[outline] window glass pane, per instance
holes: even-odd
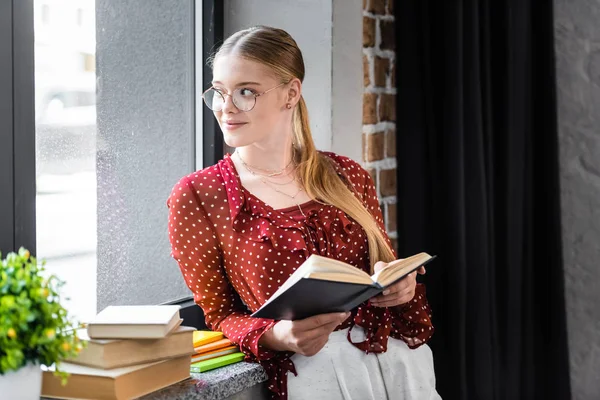
[[[94,0],[35,0],[37,219],[38,257],[47,260],[48,269],[67,281],[65,292],[72,300],[66,305],[76,317],[85,320],[109,304],[154,304],[178,299],[189,295],[176,264],[169,256],[166,201],[171,189],[178,179],[194,170],[194,122],[193,1],[165,2]]]
[[[86,58],[95,55],[94,0],[63,1],[49,0],[36,0],[34,4],[35,26],[36,147],[37,219],[37,256],[46,260],[49,272],[55,273],[68,282],[64,290],[71,299],[67,306],[77,318],[86,319],[96,312],[97,212],[96,187],[96,84],[95,65],[84,62]],[[79,25],[76,17],[78,12],[86,16],[87,24]]]

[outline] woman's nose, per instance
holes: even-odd
[[[229,95],[225,95],[224,97],[225,97],[222,111],[226,113],[235,113],[239,111],[235,105],[233,101],[233,97]]]

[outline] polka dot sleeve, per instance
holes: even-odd
[[[426,296],[425,286],[422,284],[417,284],[415,296],[409,303],[402,305],[398,307],[390,308],[392,312],[392,328],[390,332],[390,336],[405,341],[409,347],[415,348],[428,341],[432,335],[434,330],[431,320],[431,311]],[[375,185],[371,176],[365,170],[364,177],[365,180],[363,200],[375,218],[388,243],[391,246],[390,240],[385,229],[382,212],[380,207]],[[392,250],[397,258],[397,254],[393,248]]]
[[[194,191],[188,177],[184,177],[175,185],[167,202],[169,209],[169,236],[171,247],[171,255],[177,262],[187,285],[193,293],[195,302],[203,309],[207,326],[212,330],[221,331],[231,340],[237,344],[246,355],[246,360],[264,360],[275,357],[276,353],[257,344],[262,333],[271,328],[275,322],[267,319],[252,318],[229,281],[223,269],[222,255],[214,228],[208,217],[200,199],[200,193]]]

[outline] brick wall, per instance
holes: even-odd
[[[371,174],[376,184],[388,233],[397,250],[396,210],[396,154],[395,150],[396,118],[395,51],[394,0],[363,0],[363,59],[364,81],[363,106],[363,138],[362,142],[363,154],[363,164]]]

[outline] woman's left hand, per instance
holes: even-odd
[[[392,307],[402,305],[412,300],[415,294],[416,284],[416,277],[417,273],[422,274],[426,273],[425,267],[421,266],[417,271],[411,273],[401,280],[385,289],[386,290],[379,295],[370,299],[370,304],[377,307]],[[376,272],[384,268],[389,264],[379,260],[374,266],[375,273]]]

